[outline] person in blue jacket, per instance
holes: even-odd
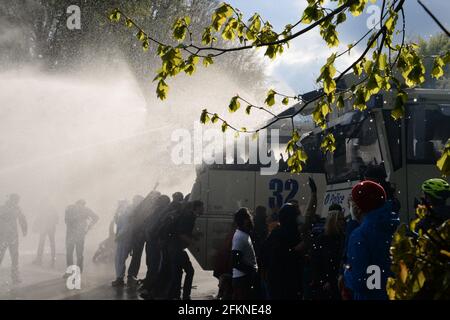
[[[391,275],[391,261],[389,251],[393,235],[399,224],[398,215],[392,212],[392,204],[387,199],[386,193],[382,186],[372,181],[362,181],[353,187],[352,192],[352,199],[362,214],[362,223],[351,234],[348,245],[347,262],[346,269],[344,273],[345,285],[352,291],[354,300],[387,300],[386,285],[388,277]]]

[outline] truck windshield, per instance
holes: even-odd
[[[407,129],[407,159],[408,163],[423,164],[435,164],[446,142],[450,137],[450,105],[426,104],[409,104],[406,109],[407,115],[406,119]]]
[[[332,127],[326,133],[332,132],[336,140],[336,149],[333,154],[329,153],[326,155],[325,168],[328,184],[332,184],[350,181],[359,180],[369,164],[380,163],[382,160],[377,134],[376,126],[374,117],[368,113],[353,112],[346,120]]]

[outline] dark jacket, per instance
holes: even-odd
[[[335,300],[339,299],[339,293],[337,284],[339,272],[340,271],[344,240],[344,237],[339,235],[330,235],[322,234],[314,244],[311,253],[312,286],[313,295],[313,299],[324,300]],[[329,288],[325,291],[324,286],[327,282],[329,284]]]
[[[386,285],[388,277],[391,276],[391,263],[389,251],[393,235],[399,224],[398,215],[392,212],[391,202],[387,202],[385,205],[366,214],[360,226],[353,231],[349,239],[347,259],[348,266],[344,274],[345,282],[346,286],[351,289],[355,300],[387,300]],[[367,285],[367,280],[374,272],[368,274],[367,270],[370,265],[378,266],[381,270],[381,284],[380,289],[369,289]]]
[[[288,228],[280,226],[273,230],[263,246],[262,253],[262,262],[267,272],[267,280],[269,288],[270,298],[276,300],[296,300],[301,298],[302,270],[302,255],[292,249],[301,242],[301,237],[296,228]]]

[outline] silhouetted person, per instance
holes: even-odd
[[[351,290],[354,300],[387,300],[388,296],[386,290],[386,285],[388,278],[392,273],[391,268],[390,247],[393,236],[399,224],[398,215],[392,211],[392,206],[390,201],[386,201],[387,197],[385,190],[382,186],[372,181],[362,181],[353,187],[352,192],[352,200],[361,212],[361,224],[351,234],[348,245],[347,264],[344,274],[345,285]],[[380,272],[378,282],[382,286],[371,289],[368,285],[368,279],[370,275],[367,271],[369,266],[377,266]]]
[[[267,220],[268,220],[266,207],[262,206],[258,206],[255,210],[254,219],[254,229],[252,234],[252,238],[254,243],[255,251],[258,258],[262,245],[267,238],[268,234],[268,224]]]
[[[268,220],[266,207],[262,206],[258,206],[255,210],[254,219],[254,228],[251,237],[254,245],[255,253],[257,258],[259,279],[255,282],[255,290],[256,298],[260,299],[267,296],[265,288],[265,275],[263,267],[260,259],[263,245],[268,236]]]
[[[319,236],[313,247],[311,254],[312,288],[312,298],[315,300],[339,300],[340,296],[338,286],[338,278],[341,265],[342,254],[344,245],[345,220],[342,208],[335,206],[330,208],[326,222],[324,233]]]
[[[385,191],[387,196],[387,201],[391,201],[392,211],[399,214],[401,207],[400,202],[396,196],[395,189],[387,179],[387,175],[383,164],[371,164],[367,166],[364,172],[364,180],[369,180],[377,183],[381,185]]]
[[[252,287],[256,278],[258,267],[254,248],[250,236],[250,234],[254,228],[253,219],[247,208],[240,208],[234,215],[234,222],[237,228],[234,234],[232,242],[232,300],[246,300],[254,298]]]
[[[214,258],[214,265],[213,276],[217,278],[219,282],[218,285],[219,289],[216,300],[232,300],[232,268],[233,270],[232,261],[232,242],[234,234],[236,230],[234,222],[230,231],[227,235],[223,244],[219,249],[216,254]]]
[[[130,219],[132,222],[131,230],[132,234],[132,258],[129,266],[127,278],[127,284],[130,288],[136,286],[138,273],[140,268],[142,255],[144,248],[146,239],[145,230],[145,222],[150,213],[151,214],[156,201],[161,194],[157,191],[152,190],[139,204],[136,198],[135,208],[132,213]]]
[[[19,206],[20,197],[16,194],[11,194],[5,204],[0,207],[0,266],[2,262],[7,248],[10,254],[12,264],[11,273],[12,282],[16,284],[21,282],[19,274],[19,240],[18,227],[17,222],[20,226],[24,237],[27,233],[27,222]]]
[[[155,297],[154,292],[159,290],[158,285],[165,281],[160,269],[163,267],[163,249],[158,235],[160,230],[157,228],[161,226],[168,213],[168,209],[170,202],[170,198],[165,195],[160,195],[156,201],[151,214],[145,222],[145,229],[146,243],[145,247],[146,253],[146,259],[147,271],[146,276],[143,282],[141,297],[148,299]]]
[[[55,237],[56,229],[56,225],[58,224],[59,220],[58,214],[54,207],[46,207],[39,217],[37,217],[36,224],[37,231],[39,232],[39,241],[36,258],[32,264],[40,265],[42,264],[43,254],[46,240],[48,237],[51,253],[51,267],[54,267],[56,259]]]
[[[131,207],[126,200],[123,200],[118,202],[118,207],[115,214],[114,219],[116,226],[115,243],[116,241],[115,263],[116,279],[112,283],[112,287],[121,287],[125,285],[124,279],[126,268],[126,261],[131,250],[131,225],[130,221],[131,213]]]
[[[282,153],[280,153],[279,166],[279,172],[287,172],[289,168],[286,161],[285,161],[284,157]]]
[[[169,299],[180,299],[181,282],[182,278],[182,271],[186,273],[183,288],[183,300],[190,300],[194,270],[188,255],[185,249],[190,246],[193,242],[199,238],[200,234],[194,231],[194,228],[197,217],[203,214],[204,210],[204,203],[198,200],[196,200],[187,204],[186,208],[182,213],[180,217],[174,221],[174,230],[168,242],[168,247],[169,261],[171,269],[171,277],[172,277],[169,289]]]
[[[98,220],[99,218],[93,211],[86,206],[85,200],[78,200],[75,204],[68,206],[65,213],[65,221],[67,229],[66,234],[66,257],[67,267],[74,265],[73,258],[74,251],[76,252],[77,260],[76,264],[82,272],[83,268],[83,257],[85,236],[88,232]],[[65,278],[71,274],[65,273]]]
[[[299,210],[293,205],[289,203],[280,208],[279,217],[280,226],[274,229],[267,240],[264,246],[264,264],[267,269],[267,279],[269,290],[270,298],[277,300],[295,300],[301,298],[302,272],[302,257],[301,252],[303,248],[300,234],[297,224],[297,219],[299,215]]]

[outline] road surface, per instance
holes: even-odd
[[[24,255],[20,256],[20,273],[22,281],[19,285],[12,285],[10,279],[10,262],[8,252],[0,268],[0,300],[20,299],[21,300],[53,300],[66,299],[89,300],[119,300],[140,299],[135,291],[126,289],[118,289],[111,287],[111,282],[114,278],[114,269],[113,265],[96,265],[87,261],[85,267],[81,280],[81,290],[69,290],[66,286],[66,281],[62,277],[65,271],[65,258],[63,254],[58,254],[56,264],[54,268],[49,268],[49,262],[45,260],[42,266],[36,266],[32,264],[33,254]],[[191,260],[193,264],[195,271],[192,295],[192,299],[212,299],[217,292],[217,280],[212,276],[212,272],[203,270],[191,255]],[[140,270],[139,278],[143,278],[146,270],[145,264],[143,263]],[[85,254],[85,260],[91,260],[87,257],[92,257],[92,253]]]

